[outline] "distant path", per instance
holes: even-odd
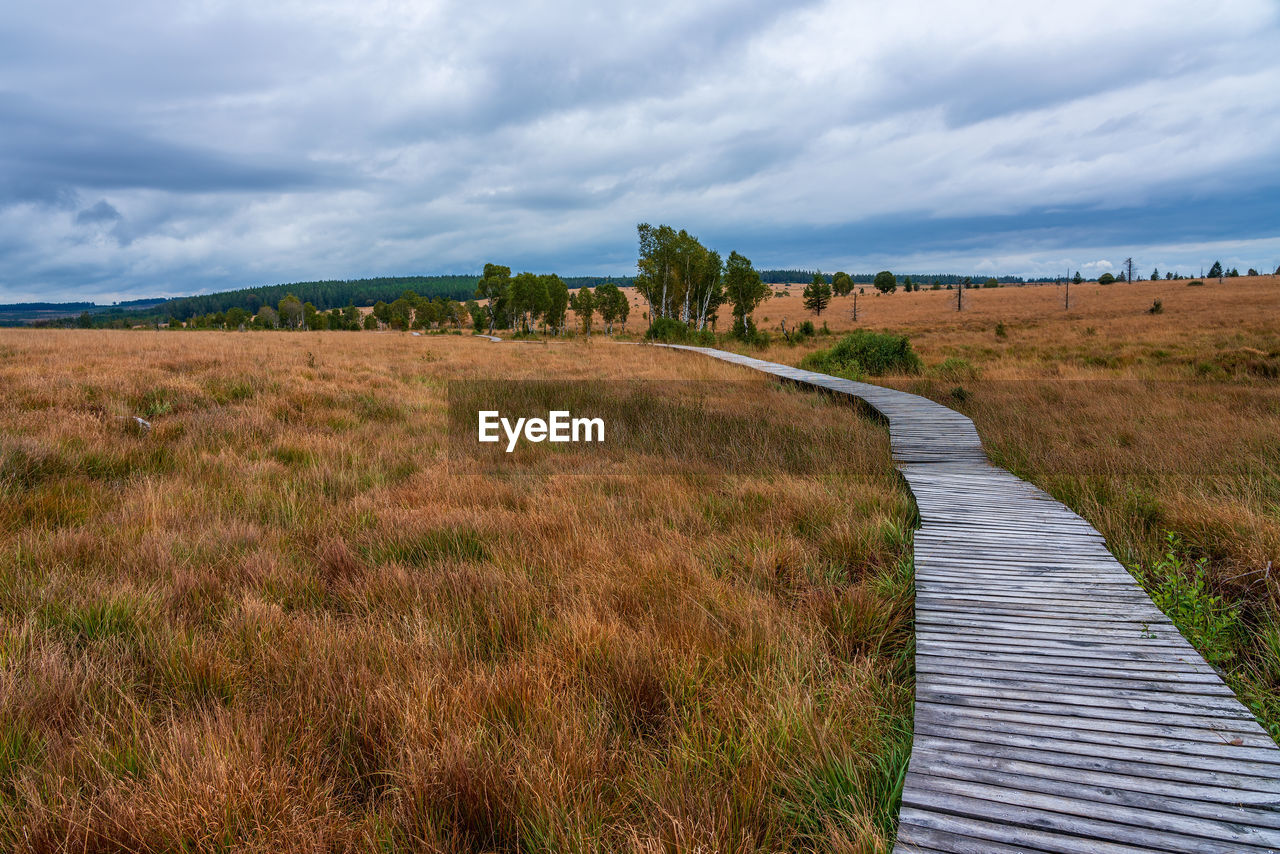
[[[1101,852],[1251,852],[1280,850],[1280,750],[1247,710],[1107,550],[1104,540],[1088,523],[1039,489],[988,463],[974,424],[963,415],[920,396],[707,348],[667,344],[862,400],[888,419],[893,457],[915,496],[923,525],[915,534],[917,670],[914,742],[904,788],[896,852]]]

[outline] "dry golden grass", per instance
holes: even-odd
[[[445,382],[464,377],[742,378],[733,367],[683,354],[598,341],[546,347],[499,345],[464,337],[350,333],[0,331],[0,849],[7,851],[776,851],[888,851],[896,780],[905,764],[910,703],[910,500],[893,479],[883,431],[824,398],[759,382],[727,385],[723,407],[845,434],[845,447],[875,474],[861,477],[569,477],[462,473],[445,469]],[[152,419],[149,435],[128,427],[132,414]]]
[[[973,332],[991,331],[996,323],[1003,322],[1010,330],[1047,328],[1055,340],[1067,329],[1081,334],[1092,325],[1102,339],[1135,347],[1130,353],[1139,356],[1141,344],[1165,348],[1183,333],[1192,333],[1197,340],[1189,343],[1193,350],[1217,333],[1234,334],[1240,328],[1268,334],[1274,344],[1276,314],[1280,311],[1280,278],[1275,275],[1204,280],[1203,287],[1189,287],[1187,280],[1111,284],[1084,283],[1071,285],[1071,311],[1064,311],[1065,286],[1048,284],[966,289],[964,312],[956,313],[956,290],[902,292],[882,296],[867,284],[857,301],[858,321],[852,321],[853,296],[835,297],[826,311],[817,316],[803,308],[802,285],[774,286],[775,291],[787,290],[790,296],[768,298],[754,313],[759,327],[778,336],[781,321],[785,320],[789,329],[808,319],[835,332],[846,332],[856,328],[891,329],[909,334],[922,352],[944,354],[972,343]],[[632,304],[626,331],[641,334],[649,325],[643,317],[648,308],[634,289],[626,289]],[[1011,367],[1019,361],[1014,341],[983,340],[984,361],[999,353],[1011,351]],[[1164,303],[1164,314],[1149,317],[1145,312],[1158,297]],[[721,309],[719,331],[727,331],[728,305]]]

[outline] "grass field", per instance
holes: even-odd
[[[888,851],[895,793],[909,748],[912,502],[892,474],[884,430],[824,398],[755,381],[728,385],[710,412],[749,412],[777,435],[836,437],[863,476],[586,477],[483,473],[445,460],[446,380],[471,377],[743,379],[732,367],[665,351],[600,341],[525,348],[460,337],[349,333],[0,331],[0,849],[7,851],[777,851]],[[149,433],[134,428],[133,415],[151,420]]]

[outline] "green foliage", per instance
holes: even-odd
[[[846,296],[853,290],[853,281],[849,274],[842,271],[834,274],[832,278],[832,286],[834,294],[838,296]]]
[[[1222,278],[1224,274],[1223,268],[1220,262],[1215,260],[1208,274],[1209,278]]]
[[[730,254],[724,275],[726,298],[733,304],[734,334],[745,339],[752,335],[752,314],[759,304],[770,297],[771,291],[751,264],[751,260],[735,251]]]
[[[818,315],[827,308],[832,297],[832,287],[827,283],[822,275],[819,273],[814,275],[813,280],[803,291],[803,303],[806,309]]]
[[[716,335],[709,329],[697,330],[692,329],[686,324],[674,318],[657,318],[646,331],[644,335],[644,339],[665,343],[678,343],[712,347],[717,345]]]
[[[590,336],[593,316],[596,306],[594,294],[590,288],[585,287],[580,289],[571,297],[570,305],[577,316],[583,331],[586,335]]]
[[[800,366],[804,368],[855,379],[865,375],[876,376],[888,373],[918,373],[921,368],[920,358],[912,349],[907,336],[873,332],[868,330],[857,330],[839,341],[833,347],[816,351],[806,356]]]
[[[709,250],[685,230],[676,231],[668,225],[652,226],[646,222],[637,226],[639,244],[638,273],[634,280],[635,287],[648,303],[653,317],[675,317],[690,318],[700,327],[704,327],[727,297],[722,282],[724,266],[719,252]]]
[[[1000,287],[1000,283],[995,277],[989,277],[984,281],[983,286],[985,288],[996,288]]]
[[[1207,559],[1203,558],[1193,563],[1186,557],[1183,543],[1176,533],[1170,532],[1166,535],[1166,554],[1148,569],[1136,565],[1135,573],[1155,603],[1212,665],[1223,665],[1234,659],[1243,628],[1239,609],[1220,595],[1213,593],[1206,582]]]
[[[630,311],[630,303],[626,295],[617,285],[610,282],[605,282],[596,287],[595,293],[597,308],[603,321],[606,325],[606,330],[611,334],[615,323],[625,323]]]
[[[1204,286],[1204,281],[1196,279],[1198,280],[1192,280],[1188,282],[1187,286],[1192,287],[1200,287]]]
[[[878,272],[873,281],[874,287],[882,293],[893,293],[897,287],[897,282],[896,278],[892,272],[886,270]]]
[[[1003,339],[1007,338],[1007,330],[1003,322],[997,322],[994,333],[997,338]]]
[[[1117,279],[1110,273],[1104,273],[1098,277],[1098,283],[1101,285],[1108,285],[1114,283]]]
[[[483,269],[483,275],[476,284],[473,297],[478,300],[486,300],[485,309],[488,321],[488,327],[490,334],[498,323],[499,312],[507,298],[508,291],[511,281],[511,272],[509,267],[486,263]]]
[[[545,285],[547,293],[547,307],[544,317],[544,324],[557,333],[564,330],[570,296],[567,283],[554,273],[542,277],[545,281]]]
[[[1163,304],[1161,299],[1157,298],[1153,302],[1152,306],[1147,309],[1147,313],[1154,315],[1164,313]]]
[[[282,326],[291,329],[297,329],[301,327],[305,314],[302,302],[296,295],[290,293],[281,299],[277,307],[278,316]]]
[[[144,417],[149,419],[169,413],[172,409],[173,405],[170,392],[162,388],[148,390],[143,394],[138,407]]]

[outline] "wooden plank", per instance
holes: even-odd
[[[1083,831],[1132,844],[1159,844],[1165,846],[1162,850],[1196,852],[1239,852],[1243,846],[1271,849],[1280,844],[1280,835],[1266,829],[1227,820],[1214,821],[1176,813],[1152,810],[1125,803],[1107,803],[1018,788],[1019,780],[1011,787],[908,772],[915,785],[911,802],[920,805],[921,801],[950,802],[961,799],[979,814],[1010,816],[1012,820],[1079,833]]]
[[[936,747],[932,749],[917,748],[912,755],[912,769],[934,776],[950,776],[1004,785],[1013,774],[1022,777],[1020,788],[1034,789],[1049,782],[1066,785],[1065,791],[1105,802],[1119,801],[1107,789],[1116,789],[1134,793],[1149,809],[1173,810],[1203,817],[1206,803],[1214,811],[1206,814],[1219,819],[1223,814],[1216,806],[1222,804],[1242,810],[1232,819],[1274,829],[1280,828],[1280,793],[1272,792],[1225,788],[1218,782],[1198,784],[1183,780],[1159,779],[1114,771],[1092,771],[1018,757],[1010,759],[966,752],[957,749],[954,744],[935,740]],[[1256,785],[1258,778],[1248,778],[1251,785]],[[1254,812],[1244,812],[1245,807],[1253,808]],[[1050,790],[1057,791],[1063,787],[1055,786]]]
[[[1053,749],[1058,743],[1044,740],[1014,745],[1006,744],[1008,737],[998,742],[976,740],[962,736],[973,731],[957,731],[954,738],[917,734],[912,755],[932,750],[943,753],[952,765],[997,761],[1012,763],[1012,767],[1035,767],[1048,776],[1057,770],[1068,780],[1089,780],[1094,773],[1119,777],[1134,777],[1144,781],[1142,790],[1158,792],[1166,785],[1188,784],[1217,794],[1227,803],[1275,804],[1280,799],[1280,778],[1262,773],[1248,774],[1199,766],[1193,759],[1185,764],[1172,765],[1152,762],[1149,756],[1141,753],[1120,759],[1093,755],[1086,751]]]

